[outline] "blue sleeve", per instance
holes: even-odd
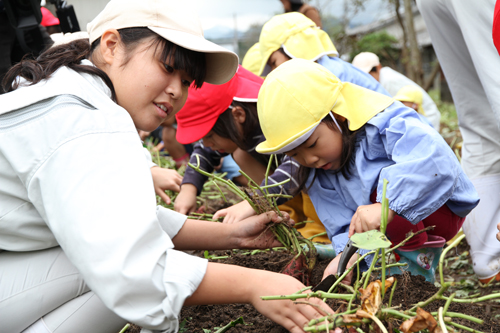
[[[204,146],[200,140],[194,144],[193,151],[190,158],[190,164],[197,165],[199,157],[200,168],[205,171],[209,173],[213,172],[214,168],[220,165],[221,158],[228,154],[222,154],[209,148]],[[185,174],[183,178],[182,184],[188,183],[194,185],[197,189],[197,195],[199,195],[203,189],[203,185],[208,178],[195,170],[188,166],[186,169]]]
[[[428,216],[445,204],[451,197],[461,174],[463,172],[457,158],[439,133],[420,120],[418,114],[409,108],[399,106],[397,102],[372,119],[366,127],[367,139],[380,144],[388,158],[395,163],[381,169],[377,187],[377,203],[382,201],[383,178],[388,179],[387,196],[389,203],[389,207],[404,218],[415,224]]]

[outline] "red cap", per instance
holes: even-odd
[[[176,137],[178,142],[182,144],[188,144],[199,140],[205,136],[214,126],[220,114],[226,111],[233,101],[246,102],[257,102],[259,90],[264,80],[239,65],[236,73],[232,79],[226,83],[221,85],[216,85],[205,83],[199,90],[190,85],[187,101],[181,110],[176,114],[177,124],[177,132]]]
[[[492,35],[494,44],[496,48],[500,55],[500,1],[496,1],[496,3],[494,11],[493,24],[493,28]]]
[[[42,14],[42,18],[41,25],[45,27],[57,25],[61,24],[60,23],[59,19],[55,17],[54,16],[48,9],[42,6],[40,9]]]

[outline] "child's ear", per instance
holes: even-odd
[[[102,58],[107,65],[111,65],[115,59],[117,55],[118,46],[120,41],[120,36],[118,31],[114,29],[106,30],[101,37],[101,39],[99,51]]]
[[[242,107],[238,106],[234,106],[232,110],[232,112],[233,118],[236,123],[242,124],[245,122],[246,118],[246,114]]]

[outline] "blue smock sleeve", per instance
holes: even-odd
[[[376,150],[377,143],[386,151],[378,153],[385,153],[394,163],[381,169],[377,187],[377,202],[381,202],[384,178],[388,180],[387,195],[389,202],[389,208],[412,223],[417,223],[431,214],[450,200],[456,190],[460,191],[460,184],[463,179],[463,171],[456,157],[439,133],[420,120],[416,112],[397,103],[395,103],[383,112],[371,119],[366,127],[367,138],[372,141],[371,148]],[[478,200],[476,191],[470,191],[471,203]]]

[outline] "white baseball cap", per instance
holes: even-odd
[[[373,67],[377,66],[380,64],[379,57],[375,54],[371,52],[361,52],[353,58],[352,63],[352,65],[358,68],[367,73],[371,71]]]
[[[193,12],[194,2],[186,0],[111,0],[95,19],[86,26],[91,44],[100,37],[108,29],[120,29],[136,27],[146,27],[171,42],[184,48],[206,54],[206,82],[213,84],[222,84],[230,80],[234,75],[238,67],[238,55],[220,46],[205,39],[198,15]]]

